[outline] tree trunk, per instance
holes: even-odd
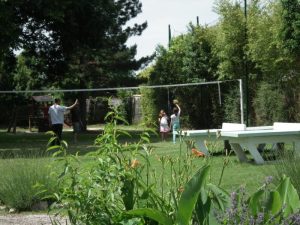
[[[79,101],[80,112],[80,116],[82,124],[82,131],[86,131],[87,129],[87,116],[86,99],[86,93],[82,92],[79,95],[78,101]]]
[[[10,118],[8,127],[7,132],[10,133],[12,128],[13,128],[13,133],[16,133],[17,116],[17,106],[14,106],[12,111],[11,118]]]

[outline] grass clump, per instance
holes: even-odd
[[[39,158],[32,159],[28,158],[18,158],[16,159],[11,159],[1,160],[0,167],[0,201],[9,208],[13,208],[19,211],[30,210],[34,204],[44,199],[49,200],[47,197],[51,192],[54,193],[55,187],[55,181],[51,178],[50,174],[51,172],[48,166],[50,160]],[[40,191],[45,189],[48,191]]]
[[[287,150],[279,152],[279,156],[278,163],[275,164],[275,166],[277,174],[277,178],[281,177],[283,173],[284,174],[290,178],[292,182],[298,193],[300,193],[300,156],[298,152],[290,150]]]

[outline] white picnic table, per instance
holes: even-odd
[[[298,149],[300,152],[300,123],[284,123],[276,122],[271,126],[247,127],[243,124],[237,124],[223,123],[222,129],[201,130],[190,130],[184,131],[181,133],[187,137],[195,139],[196,144],[198,148],[206,154],[209,154],[208,147],[207,149],[206,141],[219,140],[228,140],[232,148],[241,162],[249,161],[245,153],[244,149],[247,149],[254,159],[255,163],[259,164],[263,164],[264,160],[258,150],[258,146],[261,150],[266,144],[271,143],[272,145],[276,145],[276,143],[293,143],[294,149]]]

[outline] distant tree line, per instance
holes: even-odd
[[[258,0],[248,1],[246,16],[245,14],[244,5],[237,1],[225,0],[216,1],[215,9],[219,16],[219,20],[216,24],[209,26],[198,26],[189,24],[187,33],[173,38],[169,48],[158,47],[155,63],[149,68],[141,73],[141,77],[148,77],[148,84],[169,84],[238,79],[242,79],[244,84],[248,80],[249,120],[249,125],[270,125],[275,121],[298,121],[300,115],[299,100],[300,13],[300,3],[296,0],[274,0],[268,1]],[[179,99],[182,105],[183,111],[182,118],[185,126],[197,128],[213,128],[225,121],[230,122],[240,122],[240,118],[238,84],[232,84],[222,89],[222,105],[219,105],[217,88],[210,85],[205,87],[177,88],[170,97]],[[145,100],[144,108],[151,104],[153,110],[144,109],[145,117],[155,117],[159,109],[167,107],[166,101],[167,97],[166,91],[146,91],[144,96],[150,96]]]
[[[256,0],[248,1],[246,18],[244,12],[244,5],[237,1],[229,0],[218,0],[215,4],[215,10],[219,16],[218,22],[213,25],[201,26],[188,24],[188,33],[172,38],[169,48],[158,46],[154,63],[135,77],[135,70],[141,69],[151,61],[152,56],[136,59],[136,46],[127,46],[126,42],[130,36],[140,35],[147,26],[147,22],[129,27],[127,23],[141,12],[142,6],[139,0],[100,1],[94,0],[77,1],[69,0],[42,0],[38,1],[8,0],[0,2],[0,90],[64,89],[127,86],[137,86],[142,79],[148,84],[169,84],[238,79],[247,80],[249,103],[249,121],[251,125],[271,124],[275,121],[299,121],[299,93],[300,19],[300,3],[296,0]],[[182,121],[185,126],[200,128],[214,127],[223,121],[232,122],[239,122],[240,115],[237,84],[222,86],[221,105],[218,100],[219,94],[214,86],[182,88],[166,90],[142,90],[144,115],[148,122],[155,122],[159,109],[164,108],[170,113],[170,99],[177,98],[182,104],[183,113]],[[27,95],[0,94],[2,118],[17,117],[17,105],[25,104],[31,93]],[[82,109],[82,121],[86,122],[85,99],[93,93],[82,92],[62,95],[65,99],[79,98]]]

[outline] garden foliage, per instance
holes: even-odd
[[[128,133],[117,129],[117,121],[127,122],[118,114],[118,110],[114,109],[105,116],[107,122],[103,134],[99,135],[94,143],[99,149],[86,155],[91,163],[82,163],[82,159],[76,155],[67,154],[67,144],[63,141],[60,146],[51,146],[48,151],[54,151],[53,156],[61,156],[56,159],[64,163],[64,170],[57,175],[59,187],[59,191],[55,195],[57,201],[61,206],[62,213],[67,211],[70,222],[74,224],[158,224],[168,225],[177,224],[183,225],[196,224],[202,225],[217,224],[283,224],[287,221],[295,221],[299,216],[300,203],[298,194],[288,177],[283,177],[275,189],[269,188],[270,181],[261,187],[258,191],[246,198],[245,193],[240,190],[231,194],[231,196],[218,186],[221,182],[222,174],[218,185],[210,183],[209,175],[210,167],[208,163],[202,167],[193,175],[193,169],[197,160],[203,160],[209,162],[209,158],[194,154],[189,145],[187,145],[187,151],[183,151],[183,142],[180,143],[181,147],[178,158],[170,156],[161,156],[157,158],[161,163],[161,168],[153,168],[150,162],[150,158],[155,150],[150,145],[150,130],[142,133],[139,141],[132,143],[120,143],[118,138],[122,135],[129,135]],[[224,168],[229,164],[224,160]],[[166,169],[171,171],[167,176]]]
[[[50,200],[50,202],[54,199],[52,195],[57,191],[55,181],[51,175],[51,169],[48,165],[50,159],[38,160],[35,158],[15,158],[11,159],[1,160],[0,169],[0,200],[3,204],[9,208],[13,208],[17,210],[17,211],[30,210],[35,203],[46,200]]]

